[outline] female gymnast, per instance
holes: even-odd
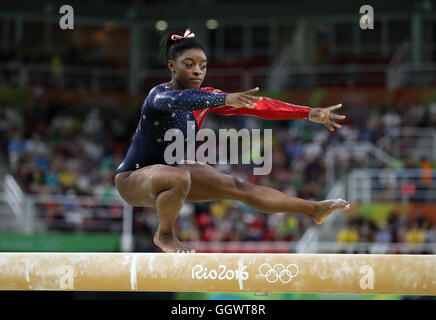
[[[338,115],[332,112],[342,106],[340,104],[326,108],[312,108],[294,105],[265,97],[254,96],[259,87],[244,92],[226,93],[210,87],[202,88],[202,83],[206,76],[207,62],[205,50],[190,30],[186,29],[183,34],[171,33],[163,38],[162,47],[165,52],[171,74],[171,81],[158,85],[151,89],[143,104],[139,123],[125,158],[116,171],[115,181],[116,187],[123,199],[132,206],[157,208],[159,224],[154,236],[154,243],[165,252],[195,252],[194,249],[179,241],[173,227],[180,209],[185,202],[199,202],[228,199],[241,201],[258,210],[265,213],[289,212],[307,215],[320,225],[333,210],[348,209],[349,205],[345,200],[339,199],[319,201],[308,201],[294,197],[268,187],[253,184],[236,177],[220,172],[210,165],[198,162],[180,161],[170,166],[166,163],[164,157],[164,149],[170,142],[164,140],[165,131],[172,127],[180,129],[186,138],[188,121],[195,124],[195,133],[199,130],[207,113],[212,112],[224,115],[240,114],[249,115],[271,120],[306,118],[311,121],[324,124],[331,130],[342,127],[334,121],[344,119],[344,115]]]

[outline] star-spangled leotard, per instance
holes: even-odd
[[[265,119],[274,120],[294,119],[307,118],[310,107],[300,106],[265,97],[260,101],[256,101],[257,105],[255,108],[236,108],[225,105],[227,93],[210,87],[195,89],[176,90],[165,84],[154,86],[145,100],[141,109],[141,116],[130,146],[124,159],[117,169],[115,174],[126,171],[132,171],[150,165],[156,164],[177,165],[165,163],[164,154],[165,148],[173,142],[164,140],[165,132],[170,129],[179,129],[187,138],[188,125],[192,126],[190,130],[195,129],[195,135],[201,127],[206,116],[210,112],[226,115],[250,115]],[[187,146],[185,137],[185,151]]]

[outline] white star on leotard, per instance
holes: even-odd
[[[156,141],[159,143],[163,142],[162,141],[161,137],[160,139],[159,137]]]
[[[171,116],[174,118],[175,116],[176,118],[176,113],[174,111]]]
[[[159,124],[158,120],[157,122],[156,120],[154,123],[155,126],[158,126]]]

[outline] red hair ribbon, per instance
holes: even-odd
[[[172,34],[170,39],[175,41],[187,38],[191,38],[195,37],[195,34],[191,32],[189,28],[187,29],[186,29],[183,36],[181,36],[177,34]]]

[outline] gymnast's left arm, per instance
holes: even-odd
[[[305,119],[326,125],[330,131],[334,131],[334,127],[338,128],[342,127],[334,121],[345,119],[345,116],[333,113],[333,111],[338,109],[343,105],[341,104],[325,108],[313,108],[306,106],[302,106],[289,103],[266,97],[260,97],[261,100],[256,99],[256,104],[254,108],[235,108],[229,105],[209,109],[209,111],[215,113],[223,115],[250,115],[269,120]],[[203,90],[208,90],[220,91],[212,88],[204,88]]]

